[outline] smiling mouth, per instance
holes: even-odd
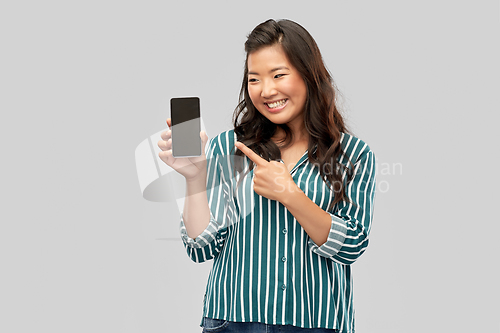
[[[287,101],[287,99],[283,99],[278,101],[270,103],[263,103],[265,104],[269,107],[267,108],[273,109],[278,108],[284,105]]]

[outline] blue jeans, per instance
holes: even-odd
[[[310,329],[297,327],[290,325],[273,325],[255,322],[247,322],[243,323],[209,318],[205,317],[203,321],[203,333],[254,333],[326,333],[333,333],[338,331],[333,329],[317,328]]]

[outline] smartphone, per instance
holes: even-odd
[[[200,133],[201,129],[200,120],[200,101],[198,97],[181,97],[179,98],[172,98],[170,101],[171,110],[172,138],[172,152],[174,157],[194,157],[201,156],[201,142]]]

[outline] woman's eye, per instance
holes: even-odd
[[[249,78],[248,81],[248,82],[253,83],[253,82],[257,82],[257,79],[253,78]]]
[[[279,74],[275,75],[275,78],[279,78],[284,76],[286,74]]]

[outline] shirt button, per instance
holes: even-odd
[[[284,283],[282,286],[282,290],[285,290],[286,289],[286,285]]]
[[[284,235],[285,234],[287,233],[287,229],[283,229],[282,231]]]
[[[286,257],[282,257],[282,261],[285,262],[286,262]]]

